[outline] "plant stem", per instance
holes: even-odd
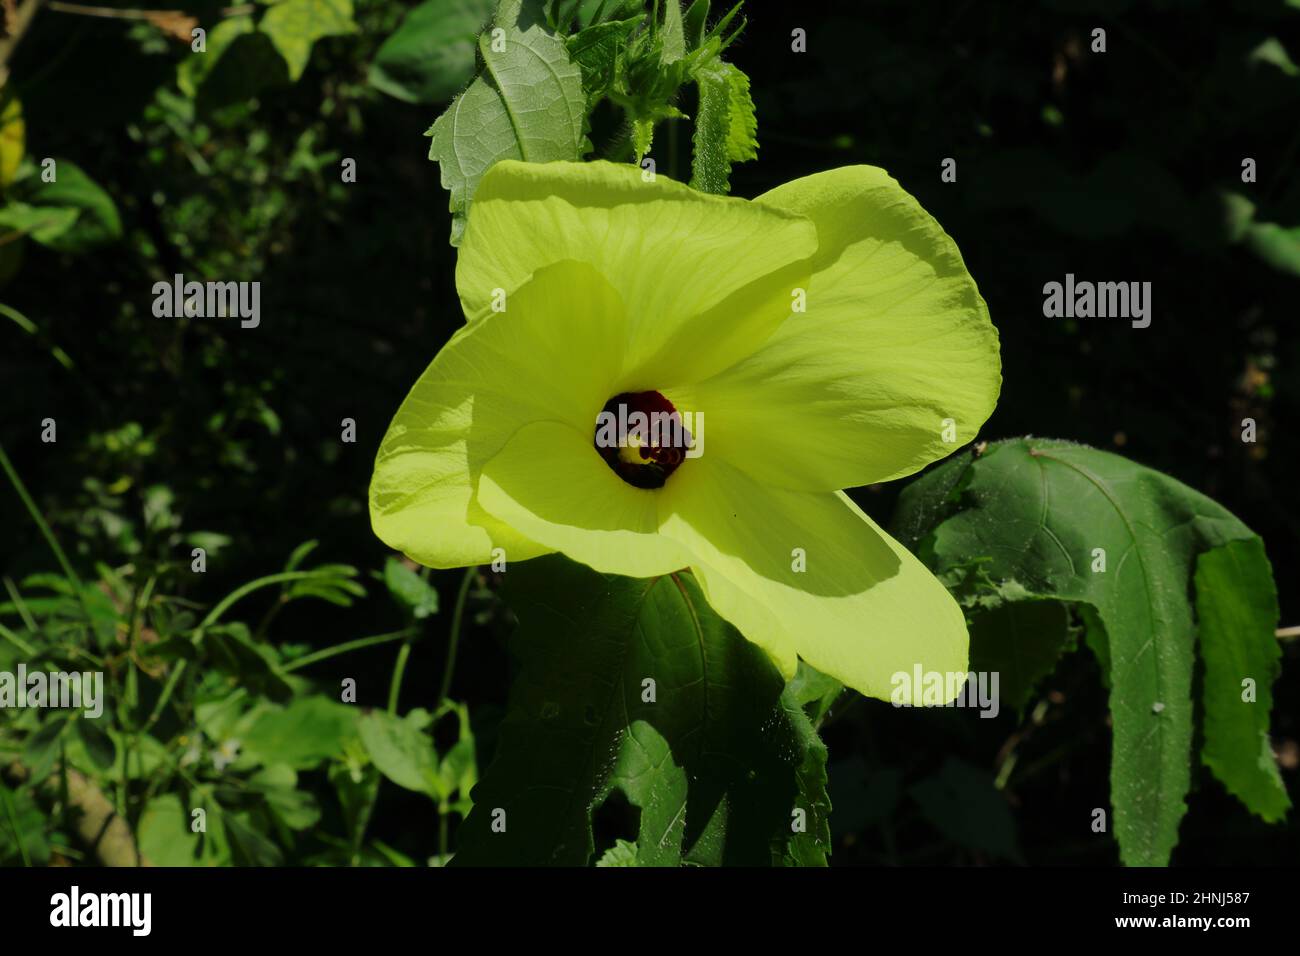
[[[5,575],[3,582],[20,617],[29,631],[36,633],[38,629],[35,621],[17,589],[9,577]]]
[[[284,581],[299,581],[305,578],[318,578],[319,574],[315,571],[282,571],[277,574],[267,575],[236,588],[219,601],[195,629],[190,643],[198,647],[203,641],[203,633],[234,605],[237,601],[260,588],[268,588],[273,584],[280,584]],[[140,730],[147,730],[156,723],[175,691],[175,687],[185,672],[187,661],[178,661],[170,673],[148,720]]]
[[[7,316],[29,335],[39,337],[40,331],[36,324],[21,313],[4,303],[0,303],[0,314]],[[70,371],[74,369],[74,364],[70,357],[59,346],[50,344],[49,349],[50,354],[66,369]],[[9,235],[19,236],[32,231],[32,227],[26,230],[17,231]],[[4,239],[0,240],[0,245],[10,241],[7,235]]]
[[[439,703],[448,698],[456,661],[457,650],[464,611],[470,587],[477,570],[475,566],[467,568],[458,591],[453,613],[447,653],[443,676],[437,699]]]
[[[4,471],[47,542],[50,546],[69,581],[73,586],[89,623],[91,615],[82,590],[81,582],[47,522],[39,511],[15,470],[2,445],[0,445],[0,466]]]
[[[116,19],[150,20],[160,16],[186,16],[185,10],[148,9],[129,9],[102,7],[65,2],[60,0],[49,0],[48,6],[51,11],[82,16]],[[221,9],[219,13],[224,17],[249,13],[256,9],[254,4],[244,4]]]
[[[214,623],[234,604],[252,591],[279,583],[321,576],[319,571],[289,571],[281,572],[256,579],[237,588],[215,606],[201,622],[198,627],[199,632]]]
[[[37,651],[21,639],[13,632],[3,625],[0,625],[0,636],[16,646],[16,647],[30,658],[35,658]]]
[[[395,663],[390,684],[387,709],[389,714],[396,715],[402,680],[411,649],[411,640],[407,639],[400,648]]]
[[[286,672],[291,672],[341,654],[409,637],[415,632],[413,626],[402,630],[353,640],[309,654],[290,662],[281,668]]]
[[[302,571],[293,571],[274,574],[257,579],[237,588],[211,609],[196,628],[191,641],[196,647],[201,643],[206,629],[211,626],[234,604],[248,594],[260,588],[289,581],[319,576],[318,572]],[[141,730],[149,730],[158,720],[174,692],[177,684],[184,673],[188,662],[180,659],[172,670],[156,704]]]

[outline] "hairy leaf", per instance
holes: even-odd
[[[1099,656],[1108,670],[1114,731],[1111,782],[1115,831],[1125,863],[1163,866],[1175,845],[1189,787],[1193,726],[1192,681],[1195,652],[1195,629],[1189,592],[1198,556],[1236,541],[1256,540],[1253,533],[1224,508],[1176,480],[1115,455],[1062,441],[1020,439],[989,445],[983,455],[959,455],[911,485],[901,497],[894,531],[940,574],[952,582],[966,607],[987,609],[1011,601],[1038,598],[1082,603],[1090,646],[1105,648]],[[1260,754],[1260,727],[1267,727],[1268,699],[1262,695],[1253,720],[1216,720],[1220,743]],[[1232,635],[1214,631],[1212,639],[1242,650],[1272,638],[1271,610],[1246,620]],[[1217,592],[1252,590],[1245,570],[1216,560],[1204,581]],[[1060,644],[1059,628],[1042,631],[1044,656]],[[1229,789],[1241,794],[1258,785],[1235,778]],[[1215,773],[1240,773],[1238,766],[1212,762]],[[1257,677],[1261,685],[1272,680],[1272,673],[1264,666]],[[1000,671],[1015,666],[1004,658]]]
[[[757,158],[756,119],[747,76],[735,66],[719,60],[694,75],[699,88],[699,105],[694,135],[692,186],[705,192],[724,194],[730,190],[729,180],[731,164]]]
[[[462,828],[454,865],[590,864],[594,851],[592,813],[617,789],[639,813],[636,844],[638,865],[823,863],[829,848],[824,745],[764,654],[713,612],[687,572],[649,580],[602,575],[557,555],[513,567],[505,594],[521,620],[512,644],[520,664],[494,760],[473,793],[474,808]]]
[[[585,99],[580,69],[571,61],[564,41],[546,31],[535,4],[516,0],[503,0],[492,28],[479,37],[479,49],[485,68],[426,132],[432,137],[429,158],[440,163],[442,185],[450,192],[453,246],[459,243],[473,193],[486,170],[500,159],[514,159],[535,162],[579,159],[584,151]]]
[[[587,95],[589,106],[608,93],[616,79],[620,57],[624,52],[630,36],[644,20],[643,15],[625,20],[601,22],[586,28],[566,40],[570,59],[581,69],[584,89]]]
[[[1200,651],[1205,664],[1203,761],[1240,801],[1268,822],[1281,821],[1290,803],[1270,746],[1268,731],[1272,700],[1271,686],[1280,671],[1281,650],[1273,633],[1280,612],[1270,566],[1260,539],[1252,538],[1232,542],[1199,556],[1195,578]]]

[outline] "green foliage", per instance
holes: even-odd
[[[259,30],[267,36],[288,65],[288,74],[291,81],[298,80],[306,68],[314,43],[321,38],[348,34],[357,30],[353,18],[352,0],[275,0],[259,22]]]
[[[1062,654],[1073,647],[1076,634],[1071,624],[1067,603],[1050,600],[1037,600],[1024,596],[1005,601],[998,597],[985,596],[986,605],[970,619],[970,671],[977,673],[999,672],[999,700],[1023,713],[1031,702],[1036,688],[1055,668]]]
[[[39,243],[61,252],[79,253],[121,237],[122,225],[115,203],[109,195],[73,162],[60,158],[54,167],[55,179],[50,183],[33,167],[22,170],[8,192],[9,200],[0,210],[0,228],[26,234]]]
[[[1272,685],[1280,672],[1281,649],[1272,634],[1278,620],[1277,593],[1261,539],[1244,538],[1203,553],[1197,559],[1195,581],[1198,645],[1205,668],[1203,761],[1241,802],[1268,822],[1281,822],[1290,806],[1269,742],[1269,718],[1272,707]],[[1245,682],[1249,681],[1251,703],[1247,704]]]
[[[547,3],[540,0],[502,0],[492,24],[478,36],[481,71],[430,128],[430,159],[440,164],[442,185],[450,192],[453,246],[460,242],[473,193],[486,170],[501,158],[539,162],[580,159],[593,149],[588,137],[594,112],[606,99],[618,106],[626,117],[623,132],[604,151],[612,157],[640,162],[651,149],[655,127],[662,121],[687,118],[676,104],[681,88],[692,82],[699,88],[692,185],[709,192],[727,192],[731,164],[757,157],[756,121],[746,75],[720,57],[744,26],[732,27],[739,4],[708,29],[709,0],[698,0],[683,14],[679,0],[670,0],[648,11],[639,3]],[[377,86],[415,100],[414,86],[427,80],[392,82],[389,66],[420,50],[442,48],[450,24],[433,25],[429,15],[413,16],[386,44]],[[455,19],[454,28],[459,33],[470,20],[468,16]],[[443,68],[429,61],[429,77]]]
[[[592,815],[618,790],[640,814],[635,827],[637,865],[818,864],[829,850],[824,745],[766,657],[711,610],[693,578],[685,572],[647,581],[602,575],[560,557],[547,557],[511,569],[506,596],[521,620],[512,645],[521,665],[494,759],[474,793],[475,807],[463,826],[455,864],[590,864],[595,850]]]
[[[588,108],[592,109],[602,99],[612,92],[618,79],[619,66],[630,38],[645,21],[645,13],[623,20],[609,20],[593,24],[568,37],[566,41],[570,57],[580,68],[583,79],[583,87],[588,97]]]
[[[1271,222],[1260,222],[1256,220],[1256,207],[1254,203],[1237,193],[1228,192],[1221,196],[1227,241],[1242,245],[1256,255],[1259,259],[1278,271],[1300,276],[1300,227],[1286,228]]]
[[[59,445],[33,449],[29,413],[8,416],[5,437],[63,556],[52,554],[15,494],[0,495],[0,665],[103,671],[109,707],[99,720],[64,710],[0,712],[0,866],[99,863],[58,794],[68,773],[80,774],[118,811],[153,864],[435,865],[447,862],[484,757],[498,757],[484,794],[509,794],[533,740],[560,723],[539,754],[587,754],[592,774],[568,778],[588,814],[553,814],[602,866],[826,857],[826,787],[830,786],[837,861],[1019,860],[1010,804],[1031,860],[1099,853],[1066,834],[1085,825],[1070,810],[1096,788],[1090,765],[1105,719],[1078,685],[1094,665],[1072,651],[1080,637],[1099,658],[1112,698],[1125,860],[1159,859],[1184,795],[1157,748],[1188,764],[1192,755],[1262,820],[1281,820],[1290,805],[1269,746],[1278,598],[1261,542],[1226,518],[1206,548],[1207,504],[1146,468],[1109,483],[1116,515],[1151,517],[1175,545],[1152,560],[1167,585],[1148,608],[1114,583],[1120,552],[1108,545],[1111,604],[1080,557],[1076,582],[1055,563],[1035,581],[1033,561],[1061,553],[1041,529],[1020,558],[1006,540],[1035,527],[1033,468],[1052,470],[1050,531],[1072,548],[1101,533],[1133,548],[1122,575],[1155,547],[1145,529],[1127,540],[1096,491],[1080,490],[1056,463],[961,459],[949,498],[927,475],[903,502],[943,498],[925,519],[949,553],[933,552],[970,614],[972,669],[1000,671],[1004,717],[989,721],[863,702],[804,664],[785,691],[750,649],[703,617],[699,633],[664,578],[649,598],[656,634],[693,637],[727,674],[752,666],[761,702],[730,693],[707,725],[784,792],[812,794],[808,834],[774,849],[775,808],[685,744],[693,664],[668,651],[654,714],[588,729],[580,706],[602,670],[567,684],[574,661],[594,638],[540,612],[546,567],[516,566],[522,670],[503,737],[495,701],[507,674],[498,643],[511,627],[493,575],[475,573],[453,610],[440,575],[422,576],[371,542],[360,495],[368,464],[321,435],[344,380],[350,415],[378,422],[460,316],[429,307],[450,300],[453,253],[426,238],[438,182],[410,148],[421,132],[407,103],[443,103],[475,81],[503,101],[478,39],[491,1],[353,4],[284,2],[210,21],[202,55],[144,25],[40,10],[0,98],[0,285],[6,282],[0,376],[22,409],[59,415]],[[818,69],[787,69],[779,24],[739,51],[763,95],[766,185],[850,161],[888,167],[958,239],[996,318],[1022,300],[1023,278],[1106,253],[1200,281],[1159,283],[1184,347],[1161,351],[1135,335],[1099,341],[1069,326],[1002,338],[1008,382],[995,428],[1019,430],[1072,414],[1072,433],[1106,441],[1120,420],[1145,459],[1171,461],[1255,522],[1286,521],[1287,431],[1268,424],[1295,409],[1290,313],[1300,218],[1289,123],[1300,100],[1297,66],[1273,15],[1239,10],[1201,70],[1186,72],[1203,46],[1134,8],[1108,59],[1072,54],[1070,18],[1039,11],[999,23],[997,42],[971,47],[924,30],[930,15],[896,2],[873,13],[869,31],[810,13]],[[742,24],[736,11],[704,1],[552,0],[526,8],[566,75],[564,153],[638,162],[651,150],[660,171],[720,192],[756,145],[747,77],[722,57]],[[148,283],[178,271],[291,289],[256,337],[148,316]],[[419,655],[453,649],[466,630],[458,687],[474,706],[432,698]],[[1221,822],[1205,795],[1181,826],[1184,853],[1222,852]],[[1289,832],[1231,820],[1236,852],[1286,860]],[[1152,714],[1157,647],[1178,677],[1194,662],[1190,698]],[[1205,422],[1259,418],[1258,445],[1206,437]],[[688,811],[680,848],[649,839],[679,799]],[[572,598],[626,621],[616,581]],[[966,189],[937,184],[932,157],[958,155]],[[481,860],[490,804],[463,835],[467,864]],[[1017,53],[1054,37],[1052,79]],[[1023,762],[1000,762],[1016,710]],[[1166,634],[1140,655],[1141,625],[1159,616]],[[339,183],[341,156],[359,157],[361,186]],[[1259,184],[1240,182],[1241,152],[1259,156]],[[360,680],[363,704],[339,702],[342,676]],[[1281,575],[1295,563],[1282,537],[1268,541]],[[1147,401],[1142,380],[1179,391],[1178,401]],[[831,777],[809,725],[830,729]],[[189,572],[190,547],[207,549],[210,574]],[[40,181],[43,156],[61,156],[58,183]],[[591,588],[589,579],[562,568],[555,587]],[[610,833],[621,796],[638,819]],[[1190,3],[1186,21],[1213,21],[1210,4]],[[625,629],[617,645],[657,662]],[[636,759],[669,758],[638,782]],[[322,563],[312,536],[350,563]],[[484,169],[471,133],[457,146]],[[1272,731],[1294,737],[1283,705]],[[520,726],[531,705],[550,722]]]
[[[985,639],[971,655],[991,670],[1010,671],[1017,697],[1048,669],[1065,644],[1067,632],[1057,612],[1038,604],[1019,615],[1019,623],[1039,627],[1037,635],[1008,631],[1010,608],[1029,600],[1081,604],[1090,646],[1100,654],[1109,682],[1114,734],[1111,779],[1115,831],[1125,863],[1163,866],[1175,845],[1190,782],[1194,703],[1192,693],[1197,644],[1196,616],[1202,621],[1199,644],[1208,671],[1203,694],[1207,764],[1251,811],[1275,820],[1289,804],[1266,745],[1271,684],[1277,672],[1276,605],[1269,601],[1272,573],[1257,536],[1221,506],[1171,478],[1109,453],[1061,441],[1021,439],[989,445],[984,452],[955,457],[907,488],[895,517],[895,529],[953,589],[976,622],[971,639]],[[1248,678],[1259,687],[1258,701],[1243,701],[1241,681]],[[1020,647],[1038,644],[1025,665],[1015,662]],[[995,621],[979,623],[980,614],[1000,612]],[[1233,750],[1249,755],[1244,759],[1225,758]],[[1196,580],[1195,612],[1188,592]]]
[[[490,28],[479,37],[478,48],[485,68],[426,133],[432,138],[428,157],[440,164],[442,184],[449,192],[453,217],[452,244],[459,243],[472,194],[485,171],[501,158],[539,162],[579,159],[586,150],[581,72],[571,61],[564,43],[547,31],[538,17],[537,4],[516,0],[503,0]]]
[[[224,18],[209,30],[204,50],[192,52],[178,65],[176,83],[185,96],[203,101],[210,106],[227,104],[254,95],[263,88],[298,81],[306,69],[316,42],[327,37],[343,36],[357,32],[352,0],[261,0],[253,14],[240,13]]]
[[[698,73],[697,80],[700,92],[699,111],[695,127],[692,186],[705,192],[724,193],[729,192],[729,175],[732,164],[757,158],[756,120],[747,75],[731,64],[718,61],[709,68]]]
[[[474,75],[477,38],[493,12],[493,0],[426,0],[407,14],[398,30],[387,38],[376,54],[369,73],[370,84],[381,91],[405,102],[418,103],[434,103],[444,101],[466,86]]]
[[[409,610],[413,618],[420,619],[438,611],[438,596],[436,590],[427,582],[427,577],[423,577],[398,559],[391,557],[385,563],[383,575],[384,582],[393,598]]]
[[[440,815],[467,815],[478,768],[467,708],[447,701],[435,716],[452,715],[459,725],[458,741],[440,758],[429,733],[435,718],[416,710],[404,722],[380,713],[366,717],[296,673],[303,665],[391,638],[386,635],[304,655],[300,646],[264,640],[261,633],[292,602],[310,598],[345,606],[364,594],[354,568],[336,563],[305,566],[317,543],[311,540],[294,549],[283,572],[242,584],[198,619],[190,602],[172,593],[189,566],[148,563],[151,574],[134,567],[98,566],[99,580],[90,585],[58,574],[33,574],[16,583],[4,581],[9,599],[1,604],[0,669],[103,672],[103,714],[95,717],[78,710],[7,708],[0,715],[0,863],[46,864],[53,850],[76,854],[77,839],[64,828],[85,806],[66,814],[57,801],[66,774],[82,774],[92,801],[115,797],[143,855],[154,865],[280,865],[293,860],[394,865],[402,856],[365,838],[381,774],[403,786],[410,781],[410,767],[425,761],[431,770],[419,787],[437,802]],[[391,592],[403,615],[414,621],[417,609],[436,609],[436,592],[416,574]],[[258,591],[278,596],[255,633],[246,622],[225,617]],[[329,780],[343,833],[317,832],[327,808],[320,790],[300,777],[321,769]],[[149,498],[149,524],[158,530],[179,528],[169,494],[159,487]],[[374,725],[409,730],[386,749],[375,742]],[[16,790],[4,785],[6,776],[19,781]]]
[[[362,718],[359,725],[361,741],[375,766],[383,776],[403,788],[429,796],[445,813],[452,809],[464,817],[470,810],[469,794],[478,780],[474,737],[470,726],[468,709],[450,702],[445,702],[434,715],[418,708],[411,711],[403,718],[381,711],[373,711]],[[445,716],[456,717],[458,734],[456,742],[441,756],[429,734],[437,722]]]
[[[295,697],[287,706],[267,706],[260,709],[245,731],[241,740],[245,759],[251,759],[265,766],[282,765],[296,769],[308,769],[341,752],[346,742],[357,734],[357,709],[319,695]]]
[[[240,37],[254,34],[257,29],[252,15],[239,15],[222,19],[208,33],[204,52],[195,51],[182,61],[177,71],[177,84],[181,91],[191,98],[196,97],[201,86],[226,53]]]
[[[598,867],[634,867],[639,865],[636,844],[619,838],[613,846],[608,849],[595,864]]]

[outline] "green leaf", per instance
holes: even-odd
[[[236,678],[254,690],[278,700],[287,700],[292,693],[276,652],[271,646],[254,641],[245,623],[232,622],[207,628],[201,649],[203,657],[213,669]],[[181,652],[175,656],[184,656]]]
[[[113,767],[116,759],[116,746],[104,727],[105,721],[83,717],[75,719],[76,730],[90,760],[102,771]]]
[[[192,51],[182,60],[177,69],[177,86],[187,97],[197,97],[199,89],[223,55],[239,37],[254,33],[256,29],[252,16],[240,15],[222,19],[208,31],[203,52]]]
[[[788,685],[787,690],[796,703],[803,708],[815,725],[819,724],[829,713],[832,706],[844,693],[844,685],[839,681],[817,670],[800,659],[798,663],[796,675]]]
[[[616,81],[620,61],[626,49],[629,38],[645,19],[643,15],[620,21],[607,21],[586,28],[567,38],[566,42],[570,58],[581,70],[584,90],[590,107],[610,91]]]
[[[38,729],[27,738],[24,747],[23,762],[30,771],[28,782],[33,785],[42,782],[54,769],[60,755],[60,742],[65,731],[73,719],[71,712],[56,711],[46,716]]]
[[[137,837],[141,854],[155,866],[168,867],[186,867],[205,863],[200,834],[192,831],[191,808],[185,807],[177,794],[169,793],[151,799],[141,815],[137,829]],[[207,814],[206,826],[213,827],[215,814]]]
[[[33,206],[20,202],[12,202],[0,208],[0,229],[26,234],[43,245],[52,246],[76,223],[79,213],[77,209],[69,207]]]
[[[686,51],[686,39],[680,0],[663,0],[663,23],[661,29],[662,52],[661,57],[663,64],[669,64],[684,58]]]
[[[24,153],[25,143],[25,127],[22,106],[12,85],[6,84],[0,91],[0,193],[7,188],[16,176]]]
[[[1259,538],[1234,541],[1199,556],[1195,577],[1200,652],[1205,664],[1203,762],[1245,806],[1268,822],[1280,822],[1291,805],[1269,743],[1269,716],[1272,706],[1272,685],[1280,671],[1281,650],[1274,633],[1279,614],[1277,596],[1269,563]]]
[[[1259,258],[1274,269],[1300,277],[1300,227],[1286,228],[1273,223],[1254,223],[1246,230],[1245,243]]]
[[[68,160],[58,159],[55,166],[55,182],[43,182],[40,175],[29,176],[15,184],[12,191],[15,200],[0,210],[0,225],[26,232],[36,241],[60,252],[78,253],[97,245],[117,240],[122,234],[121,221],[113,199],[79,167]]]
[[[284,764],[295,769],[311,769],[324,760],[342,757],[345,743],[357,735],[357,712],[352,708],[321,695],[297,698],[287,707],[269,708],[258,716],[241,742],[244,755],[265,765]]]
[[[430,583],[396,557],[389,557],[385,563],[384,580],[389,592],[396,601],[410,612],[414,618],[421,619],[437,612],[439,606],[437,592]]]
[[[10,790],[0,778],[0,864],[8,866],[44,866],[50,861],[51,849],[46,835],[48,821],[29,789]]]
[[[1271,222],[1256,221],[1256,205],[1238,193],[1226,192],[1219,195],[1225,236],[1229,242],[1243,244],[1257,257],[1276,270],[1300,276],[1300,227],[1287,228]]]
[[[284,765],[274,765],[265,768],[252,775],[247,782],[248,787],[262,794],[272,814],[287,828],[299,831],[309,829],[319,821],[321,814],[320,808],[314,796],[309,792],[297,789],[298,775],[292,768]]]
[[[250,813],[239,813],[226,812],[221,816],[235,865],[267,867],[283,866],[284,862],[283,853],[279,847],[260,831]]]
[[[426,0],[407,14],[401,25],[381,46],[369,71],[369,84],[389,95],[409,103],[433,103],[447,100],[468,83],[475,72],[475,41],[491,14],[494,4],[491,0]]]
[[[729,192],[730,167],[734,163],[755,159],[757,155],[757,124],[747,75],[733,65],[718,60],[694,74],[699,90],[699,105],[695,128],[691,186],[705,192],[723,194]]]
[[[477,751],[467,705],[446,702],[440,712],[454,713],[458,723],[458,738],[439,762],[438,775],[442,791],[448,800],[457,794],[461,798],[452,803],[452,809],[466,817],[472,805],[469,795],[478,780]]]
[[[328,775],[338,801],[349,845],[359,850],[374,807],[375,799],[381,780],[380,772],[372,765],[360,766],[358,761],[330,763]]]
[[[584,151],[585,100],[580,69],[570,60],[564,41],[546,31],[535,4],[516,0],[502,0],[493,30],[483,32],[478,41],[485,68],[426,132],[432,139],[428,158],[440,164],[442,185],[450,192],[449,208],[453,214],[451,244],[459,244],[472,196],[485,171],[498,160],[511,159],[538,162],[580,159]]]
[[[825,791],[825,748],[766,656],[711,610],[693,577],[684,572],[651,580],[602,575],[557,555],[522,563],[511,570],[505,595],[521,621],[511,644],[520,664],[493,762],[473,792],[474,808],[462,826],[454,865],[588,865],[595,851],[592,814],[617,789],[639,813],[636,844],[639,865],[822,864],[829,849],[828,802]]]
[[[710,8],[710,0],[695,0],[684,14],[683,25],[687,51],[692,51],[700,47],[706,36],[708,19]]]
[[[596,863],[596,867],[638,867],[637,849],[636,844],[618,838],[614,845],[605,852]]]
[[[1189,785],[1193,711],[1191,696],[1195,641],[1192,607],[1188,598],[1197,556],[1233,541],[1255,539],[1255,535],[1224,508],[1176,480],[1112,454],[1059,440],[1016,439],[987,446],[983,454],[957,456],[905,489],[895,517],[895,533],[953,586],[961,602],[970,608],[996,607],[1000,601],[1038,598],[1081,603],[1083,621],[1101,623],[1087,637],[1091,646],[1104,641],[1114,730],[1111,777],[1114,829],[1125,864],[1164,865],[1175,843]],[[1223,733],[1236,732],[1233,745],[1259,754],[1258,724],[1223,723]],[[1234,635],[1235,644],[1258,640],[1258,636]],[[1049,644],[1059,644],[1059,631],[1042,637]],[[1267,702],[1259,719],[1267,725]]]
[[[319,39],[330,36],[344,35],[358,31],[353,19],[353,0],[279,0],[263,16],[258,26],[259,31],[268,36],[287,64],[289,79],[295,81],[300,78],[308,63],[313,45]]]
[[[1262,63],[1268,64],[1277,68],[1285,75],[1291,77],[1300,76],[1300,68],[1292,60],[1285,46],[1275,37],[1269,37],[1263,41],[1249,53],[1247,59],[1251,64]]]
[[[283,570],[286,571],[293,571],[300,567],[307,557],[318,547],[319,543],[318,539],[309,539],[296,546],[287,560]]]
[[[1036,686],[1054,670],[1062,654],[1074,646],[1068,605],[1059,601],[1041,600],[1020,600],[1002,603],[991,609],[974,614],[970,622],[970,671],[976,673],[999,673],[998,701],[1022,713],[1030,702]]]
[[[438,756],[431,738],[423,729],[430,722],[427,712],[416,710],[402,718],[380,711],[371,711],[359,720],[358,728],[362,742],[375,765],[384,776],[399,786],[441,800],[447,797],[439,772]]]

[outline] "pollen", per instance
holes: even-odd
[[[642,489],[661,488],[684,459],[692,440],[676,407],[658,391],[621,392],[609,400],[597,416],[593,445],[607,465],[627,483]]]

